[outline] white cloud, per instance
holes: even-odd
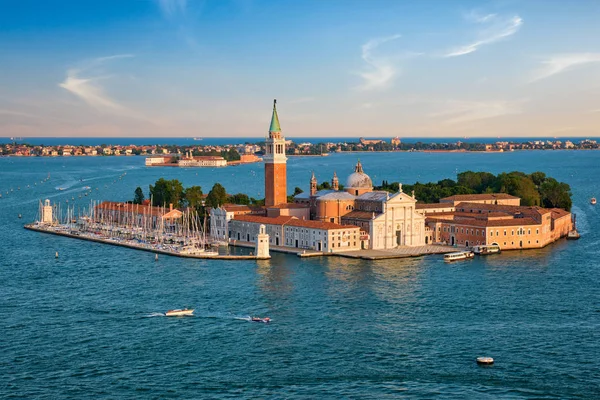
[[[532,82],[547,78],[580,65],[597,62],[600,62],[600,53],[572,53],[566,54],[555,55],[546,60],[542,61],[543,66],[535,72],[530,80]]]
[[[479,24],[485,24],[486,28],[478,32],[478,39],[468,44],[452,49],[445,54],[445,57],[452,57],[464,55],[472,53],[478,50],[481,46],[488,45],[515,34],[523,24],[523,20],[517,15],[508,19],[499,17],[495,14],[489,14],[482,16],[473,13],[468,15],[466,19]]]
[[[187,4],[187,0],[157,0],[159,6],[164,16],[168,18],[172,18],[178,14],[184,14],[186,10]]]
[[[364,79],[364,83],[358,88],[361,90],[369,90],[385,88],[392,82],[393,78],[397,75],[398,71],[397,67],[387,58],[374,56],[372,52],[381,45],[387,42],[400,38],[402,36],[397,34],[387,37],[373,39],[362,45],[362,52],[361,57],[369,66],[369,71],[363,72],[358,74]]]
[[[450,100],[444,103],[440,111],[430,114],[430,117],[439,118],[443,119],[442,123],[449,125],[459,124],[478,120],[491,118],[514,114],[518,114],[522,112],[522,105],[527,100],[508,101],[503,100],[493,101],[470,101]]]
[[[97,110],[139,119],[148,119],[137,112],[132,110],[116,101],[106,94],[101,82],[110,78],[109,76],[88,76],[93,73],[94,69],[109,61],[117,59],[133,57],[133,55],[127,54],[104,57],[100,57],[84,63],[82,67],[75,69],[69,69],[65,79],[59,86],[75,95]]]

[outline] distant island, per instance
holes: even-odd
[[[285,143],[287,156],[321,156],[337,152],[396,152],[409,151],[432,152],[499,152],[523,150],[587,150],[600,148],[597,140],[585,139],[576,142],[569,140],[554,140],[498,141],[494,143],[477,143],[460,141],[443,143],[411,142],[402,142],[400,138],[396,137],[389,140],[359,138],[356,142],[297,142],[287,139]],[[0,144],[0,156],[46,156],[50,157],[67,156],[132,156],[137,155],[170,157],[162,164],[177,164],[178,159],[196,157],[222,157],[229,164],[235,164],[236,161],[243,162],[244,156],[260,157],[265,154],[265,142],[261,141],[222,145],[120,145],[102,144],[97,146],[75,145],[70,144],[60,145],[33,145],[13,142]]]

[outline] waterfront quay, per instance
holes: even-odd
[[[442,245],[426,245],[413,247],[411,246],[403,246],[392,249],[384,250],[368,250],[370,249],[334,253],[322,252],[311,249],[307,249],[270,245],[269,250],[275,252],[298,255],[296,256],[303,258],[327,256],[333,256],[357,259],[368,260],[398,259],[431,255],[437,255],[466,250],[466,248],[460,248]],[[229,245],[236,247],[254,248],[255,244],[251,242],[241,241],[234,240]]]

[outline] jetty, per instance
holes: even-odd
[[[233,260],[265,260],[270,258],[268,243],[268,235],[259,236],[255,245],[255,252],[245,255],[220,254],[210,248],[205,232],[197,214],[170,209],[163,210],[159,207],[146,206],[136,207],[127,203],[117,207],[111,203],[91,204],[90,210],[82,215],[75,217],[73,208],[67,209],[64,216],[56,206],[51,205],[48,199],[44,203],[40,202],[39,217],[34,223],[24,225],[25,229],[33,231],[139,250],[184,258]]]
[[[105,237],[96,237],[75,231],[68,231],[61,227],[54,227],[41,225],[33,223],[25,225],[24,228],[33,231],[82,240],[100,243],[160,254],[184,258],[207,259],[232,260],[263,260],[270,259],[270,256],[244,255],[225,255],[214,252],[185,253],[175,249],[164,248],[143,243],[137,243],[130,241],[126,241]]]

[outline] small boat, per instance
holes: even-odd
[[[494,363],[494,359],[491,357],[478,357],[477,359],[477,363],[481,365],[491,365]]]
[[[592,205],[596,205],[597,201],[595,197],[593,197],[592,199],[591,197],[590,204]]]
[[[250,321],[251,320],[253,322],[257,322],[268,323],[270,322],[270,318],[268,317],[263,318],[257,317],[251,317]]]
[[[580,234],[578,233],[576,229],[569,231],[567,235],[567,240],[577,240],[580,238]]]
[[[449,253],[444,255],[444,261],[446,262],[450,262],[467,259],[472,258],[474,257],[474,253],[470,251],[461,251],[463,252],[459,252]]]
[[[473,252],[478,255],[486,255],[500,253],[500,248],[497,244],[493,244],[491,245],[478,245],[473,247]]]
[[[165,314],[165,316],[192,316],[194,311],[196,311],[194,309],[190,309],[184,308],[185,309],[180,309],[168,310]]]

